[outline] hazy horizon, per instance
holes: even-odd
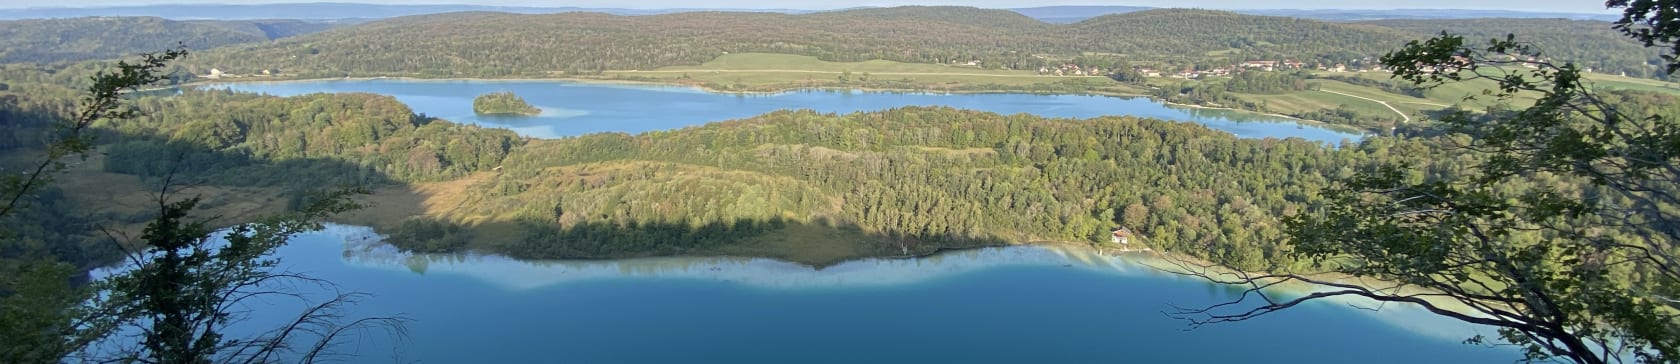
[[[383,5],[460,5],[559,8],[570,7],[641,9],[710,8],[825,10],[858,7],[881,7],[919,5],[937,6],[942,5],[972,6],[986,8],[1025,8],[1055,6],[1131,6],[1177,8],[1201,8],[1235,10],[1279,9],[1328,10],[1404,10],[1429,9],[1458,10],[1491,10],[1603,14],[1610,12],[1600,3],[1588,1],[1542,0],[1498,0],[1482,2],[1470,7],[1462,1],[1442,0],[1419,0],[1407,2],[1406,7],[1389,4],[1351,4],[1343,1],[1323,0],[1244,1],[1236,0],[1175,0],[1099,1],[1069,4],[1023,4],[1017,0],[945,0],[856,2],[841,0],[815,0],[792,5],[785,1],[765,0],[708,0],[686,1],[652,0],[573,0],[560,3],[532,0],[454,1],[363,0],[355,1],[192,0],[25,0],[0,4],[0,8],[13,9],[38,8],[93,8],[158,5],[242,5],[340,3]]]

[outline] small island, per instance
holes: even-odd
[[[538,115],[542,110],[529,104],[524,100],[510,91],[494,92],[478,96],[474,99],[473,106],[474,111],[479,114],[493,114]]]

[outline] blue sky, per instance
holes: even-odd
[[[1191,7],[1225,9],[1382,9],[1404,8],[1483,9],[1593,13],[1604,13],[1603,0],[1487,0],[1475,1],[1451,0],[1366,1],[1324,0],[1125,0],[1114,1],[1094,0],[1070,0],[1066,2],[1050,2],[1027,0],[815,0],[798,1],[778,0],[484,0],[10,0],[0,0],[0,8],[39,7],[74,7],[158,4],[168,3],[179,4],[194,3],[248,4],[286,2],[346,2],[400,4],[469,4],[519,6],[559,6],[637,8],[771,8],[828,9],[861,6],[922,5],[964,5],[993,8],[1024,7],[1070,4],[1087,5],[1122,5],[1164,7]]]

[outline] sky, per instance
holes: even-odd
[[[250,4],[292,2],[342,2],[396,4],[465,4],[511,6],[639,8],[753,8],[830,9],[865,6],[926,5],[960,5],[993,8],[1029,7],[1053,5],[1116,5],[1162,7],[1187,7],[1221,9],[1389,9],[1400,8],[1512,10],[1584,13],[1604,13],[1603,0],[1483,0],[1475,1],[1453,0],[1361,1],[1329,0],[1123,0],[1115,1],[1093,0],[1070,0],[1066,2],[1026,0],[812,0],[799,1],[777,0],[402,0],[0,0],[0,8],[55,7],[80,7],[167,4]]]

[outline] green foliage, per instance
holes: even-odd
[[[1656,0],[1606,0],[1606,6],[1612,8],[1623,8],[1623,16],[1613,24],[1615,29],[1632,38],[1643,43],[1646,47],[1661,46],[1666,47],[1668,52],[1661,57],[1668,63],[1665,71],[1672,73],[1680,69],[1680,45],[1680,14],[1675,11],[1676,4],[1670,1]]]
[[[473,110],[479,114],[509,114],[532,115],[539,114],[541,110],[529,104],[523,99],[511,92],[505,91],[503,92],[493,92],[478,96],[473,101]]]
[[[637,135],[601,134],[532,143],[511,152],[500,174],[469,189],[464,203],[444,218],[519,222],[525,235],[507,239],[475,239],[471,247],[523,257],[596,257],[667,254],[736,243],[787,226],[832,226],[882,237],[866,249],[879,256],[1004,241],[1086,241],[1121,223],[1112,211],[1127,211],[1125,224],[1145,236],[1151,246],[1260,269],[1290,265],[1273,243],[1282,235],[1276,220],[1314,201],[1330,175],[1338,175],[1362,149],[1328,149],[1300,140],[1244,140],[1196,125],[1132,118],[1056,120],[1023,115],[1007,116],[942,108],[907,108],[882,112],[842,115],[782,111],[747,120]],[[634,231],[648,238],[619,237]]]
[[[284,37],[311,33],[329,28],[332,24],[285,20],[265,21],[178,21],[152,17],[86,17],[63,19],[37,19],[0,21],[0,51],[0,63],[43,63],[107,59],[131,56],[138,53],[183,46],[195,49],[207,49],[235,44],[263,42]]]
[[[1311,74],[1305,71],[1287,72],[1272,72],[1244,71],[1233,75],[1230,79],[1213,82],[1185,83],[1177,87],[1163,87],[1154,91],[1156,97],[1170,102],[1194,104],[1209,104],[1253,110],[1263,109],[1260,105],[1244,101],[1230,94],[1236,93],[1257,94],[1277,94],[1297,91],[1316,90],[1316,86],[1306,81],[1312,78]]]
[[[1290,236],[1296,255],[1331,265],[1335,272],[1396,282],[1425,289],[1465,308],[1452,311],[1400,291],[1345,290],[1340,293],[1427,306],[1440,315],[1498,328],[1501,340],[1523,347],[1529,360],[1559,359],[1582,363],[1624,362],[1670,362],[1680,355],[1680,308],[1671,298],[1680,292],[1680,266],[1673,257],[1680,252],[1680,184],[1680,126],[1673,121],[1680,113],[1672,96],[1630,92],[1598,92],[1584,82],[1576,65],[1519,60],[1533,69],[1513,67],[1513,60],[1535,59],[1538,50],[1512,36],[1475,46],[1456,35],[1445,34],[1409,45],[1383,58],[1399,78],[1425,86],[1484,79],[1498,85],[1483,96],[1508,106],[1519,94],[1538,95],[1527,108],[1493,108],[1481,113],[1460,111],[1441,116],[1440,127],[1476,163],[1456,173],[1440,173],[1439,163],[1398,164],[1388,161],[1325,192],[1328,202],[1290,220]],[[1422,168],[1429,168],[1423,179],[1415,175]]]
[[[186,91],[179,96],[142,98],[136,101],[144,116],[99,124],[109,147],[106,170],[155,178],[171,174],[225,185],[314,187],[335,184],[366,185],[397,181],[433,181],[460,177],[475,171],[487,171],[499,165],[502,157],[523,141],[511,132],[456,124],[416,114],[392,97],[367,94],[320,94],[286,98],[217,91]]]
[[[467,247],[473,236],[471,230],[466,229],[461,226],[424,218],[412,218],[404,221],[398,226],[387,229],[386,234],[390,241],[403,241],[403,248],[411,251],[425,253],[443,253],[459,251]]]
[[[106,359],[97,351],[82,360],[109,360],[166,363],[203,363],[271,360],[277,355],[309,362],[329,347],[338,335],[366,324],[397,324],[398,320],[378,318],[339,323],[333,310],[352,301],[353,295],[342,294],[320,303],[309,303],[297,319],[259,337],[229,337],[224,331],[244,318],[237,310],[246,299],[288,297],[308,302],[299,287],[332,285],[280,270],[272,254],[295,234],[321,229],[317,219],[359,207],[347,199],[355,190],[343,190],[315,196],[302,210],[228,228],[218,242],[206,221],[193,219],[188,215],[200,201],[194,198],[160,204],[160,215],[146,227],[141,238],[146,249],[129,253],[133,267],[96,283],[101,295],[87,304],[99,314],[95,318],[109,321],[110,327],[131,329],[140,333],[138,347],[127,347]],[[298,339],[315,340],[303,343],[293,341]],[[121,336],[111,340],[130,340]]]
[[[1364,23],[1407,31],[1414,34],[1437,34],[1443,31],[1475,40],[1504,38],[1508,34],[1518,34],[1545,58],[1560,62],[1568,62],[1597,73],[1615,74],[1624,73],[1629,77],[1668,79],[1668,72],[1659,66],[1659,51],[1643,47],[1640,43],[1620,35],[1606,22],[1556,19],[1476,19],[1472,20],[1384,20]]]
[[[557,70],[567,75],[589,75],[605,70],[644,70],[666,66],[697,65],[727,53],[759,52],[807,55],[830,61],[858,61],[881,59],[913,63],[964,64],[972,61],[987,69],[1033,70],[1053,63],[1043,55],[1074,57],[1086,54],[1107,54],[1148,61],[1224,60],[1226,65],[1244,59],[1294,59],[1327,63],[1361,64],[1391,47],[1424,34],[1373,26],[1195,10],[1153,10],[1101,17],[1074,24],[1045,24],[1009,11],[952,7],[904,7],[879,9],[859,9],[798,15],[706,12],[630,17],[583,13],[527,15],[522,14],[466,13],[407,17],[367,23],[342,31],[324,32],[281,41],[275,44],[209,53],[192,63],[195,70],[217,67],[242,74],[275,67],[315,76],[374,75],[438,77],[515,77],[546,76]]]

